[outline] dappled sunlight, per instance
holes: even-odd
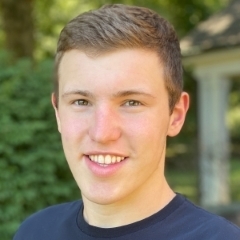
[[[230,26],[234,19],[232,15],[228,14],[229,15],[223,16],[223,17],[219,19],[218,17],[213,18],[208,21],[204,22],[204,23],[199,25],[199,30],[207,33],[208,35],[209,33],[209,37],[214,35],[222,33],[224,31]]]
[[[240,106],[235,106],[237,107],[232,107],[229,111],[227,117],[227,121],[229,129],[230,129],[231,135],[235,136],[239,136],[240,134],[239,130],[240,128]]]
[[[239,158],[237,159],[233,159],[231,162],[231,174],[230,181],[231,189],[232,201],[235,202],[240,202],[240,160]]]

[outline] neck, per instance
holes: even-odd
[[[163,208],[174,198],[175,194],[171,189],[167,183],[164,177],[161,182],[159,177],[156,176],[156,179],[152,179],[149,183],[145,183],[146,185],[145,187],[134,193],[126,199],[123,199],[113,203],[107,205],[103,205],[91,202],[83,196],[84,208],[84,218],[90,225],[105,228],[109,228],[121,226],[129,224],[134,222],[139,221],[152,215],[157,212]]]

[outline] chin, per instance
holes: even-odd
[[[82,191],[82,195],[83,201],[87,200],[86,201],[100,205],[110,205],[118,202],[122,200],[121,196],[118,195],[120,194],[112,194],[108,191],[109,192],[95,192],[97,191],[85,194]]]

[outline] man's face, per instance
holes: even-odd
[[[61,135],[65,155],[76,182],[81,190],[83,199],[100,204],[108,204],[121,201],[126,201],[131,198],[138,196],[140,192],[147,192],[151,186],[162,183],[164,176],[164,166],[166,139],[167,135],[176,135],[182,126],[186,110],[186,105],[180,103],[180,107],[175,107],[171,116],[169,112],[168,95],[164,85],[163,68],[158,57],[154,52],[135,49],[133,50],[122,50],[95,57],[90,57],[78,50],[72,50],[65,53],[59,66],[59,98],[58,109],[55,108],[59,131]]]

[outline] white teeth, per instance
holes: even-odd
[[[107,165],[112,164],[118,162],[118,163],[122,161],[126,157],[117,156],[109,155],[103,156],[105,155],[89,155],[89,158],[93,161],[100,164],[104,164]]]
[[[111,163],[116,163],[117,156],[116,158],[116,156],[112,156],[111,161],[113,162]]]
[[[104,157],[106,158],[105,159],[104,163],[106,164],[110,164],[111,162],[111,157],[112,156],[108,155]]]
[[[104,156],[100,155],[99,154],[97,161],[98,163],[103,164],[104,164]]]

